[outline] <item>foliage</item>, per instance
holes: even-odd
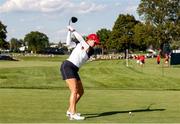
[[[28,48],[29,51],[33,51],[34,53],[38,53],[42,51],[45,48],[49,46],[49,41],[48,37],[44,34],[40,32],[37,31],[33,32],[33,31],[31,32],[25,36],[24,41],[27,42]]]
[[[165,22],[171,21],[169,22],[174,22],[174,23],[178,21],[179,5],[180,5],[179,0],[141,0],[141,3],[139,4],[138,11],[139,15],[144,18],[144,20],[148,21],[149,23],[149,21],[153,24],[157,26],[163,24],[163,25],[167,23]]]
[[[107,44],[111,34],[111,31],[107,29],[103,28],[97,31],[97,35],[99,36],[102,49],[102,54],[104,54],[104,48],[105,50],[108,46],[108,44]]]
[[[150,23],[142,24],[144,23],[140,23],[136,25],[135,24],[134,31],[134,42],[139,49],[140,50],[146,51],[144,50],[146,50],[148,46],[153,46],[153,48],[158,48],[159,44],[156,39],[156,37],[155,30],[156,32],[154,25],[153,27]]]
[[[15,39],[17,38],[13,38],[11,39],[10,40],[10,50],[14,52],[18,52],[20,47],[23,45],[23,41],[21,40]]]
[[[114,48],[120,51],[125,50],[125,49],[133,47],[134,43],[133,37],[134,33],[134,27],[138,22],[139,24],[139,22],[135,20],[134,16],[128,15],[124,15],[120,14],[114,25],[109,42],[109,46],[112,48]]]
[[[175,50],[180,49],[180,41],[172,41],[171,46],[171,48]]]
[[[7,26],[5,26],[0,20],[0,48],[4,48],[2,49],[6,48],[4,49],[8,48],[8,42],[7,44],[6,39],[7,35],[6,37],[7,29],[6,31]]]
[[[160,43],[162,47],[164,43],[175,41],[179,41],[180,29],[180,19],[179,21],[180,13],[180,4],[179,0],[141,0],[141,2],[139,5],[138,10],[137,10],[139,14],[146,22],[150,22],[152,24],[156,26],[157,30],[157,41],[160,42]]]

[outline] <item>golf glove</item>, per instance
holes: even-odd
[[[67,26],[68,30],[72,32],[76,30],[71,26]]]

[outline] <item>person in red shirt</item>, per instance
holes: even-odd
[[[137,55],[136,58],[137,64],[141,63],[140,62],[140,55]]]
[[[146,64],[145,63],[145,57],[146,56],[142,55],[140,57],[140,65]]]
[[[157,64],[160,64],[160,55],[157,55],[156,61],[157,59]]]

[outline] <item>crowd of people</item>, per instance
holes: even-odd
[[[141,66],[145,64],[145,59],[146,59],[145,55],[137,55],[133,58],[136,60],[136,63],[141,65]],[[169,65],[169,61],[170,57],[169,54],[166,53],[163,58],[164,60],[163,64],[168,65]],[[160,64],[162,59],[160,54],[159,53],[156,57],[156,63],[159,65]]]

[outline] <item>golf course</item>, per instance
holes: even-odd
[[[79,73],[81,77],[85,91],[84,95],[77,106],[78,110],[86,119],[82,121],[72,121],[67,118],[65,114],[68,106],[69,92],[65,82],[61,78],[59,69],[62,62],[68,57],[63,55],[61,56],[40,56],[19,56],[15,58],[19,61],[0,61],[0,123],[180,123],[180,73],[180,65],[172,66],[163,65],[163,61],[158,65],[155,58],[146,59],[145,65],[141,66],[137,64],[135,60],[132,59],[128,61],[129,66],[126,66],[126,62],[124,59],[114,60],[105,60],[89,61],[81,68]]]

